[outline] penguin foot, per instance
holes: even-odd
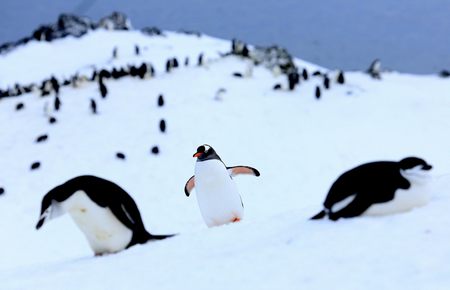
[[[231,221],[233,223],[239,222],[242,220],[238,217],[234,217]]]

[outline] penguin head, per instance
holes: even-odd
[[[204,144],[197,148],[197,152],[192,156],[198,158],[197,161],[203,161],[207,160],[216,159],[220,160],[220,158],[215,151],[210,145]]]
[[[415,157],[408,157],[403,159],[399,162],[400,168],[401,169],[405,171],[416,170],[423,170],[427,171],[432,169],[432,165],[427,164],[425,160]]]
[[[415,157],[409,157],[404,159],[399,162],[401,175],[405,178],[412,184],[424,184],[429,181],[430,177],[428,173],[432,166],[428,164],[422,159]]]

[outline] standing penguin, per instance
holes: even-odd
[[[344,84],[345,82],[344,73],[343,71],[339,71],[337,77],[337,83],[340,84]]]
[[[238,192],[237,187],[232,177],[241,174],[248,174],[256,176],[260,176],[259,171],[254,168],[246,166],[242,166],[226,167],[222,160],[211,146],[205,144],[198,147],[196,153],[192,156],[197,158],[195,169],[195,175],[190,178],[187,182],[184,189],[186,196],[189,196],[193,188],[196,187],[197,199],[200,210],[203,218],[208,227],[211,227],[239,221],[243,218],[244,208],[241,197]]]
[[[367,72],[372,78],[377,79],[381,79],[381,63],[379,59],[375,59],[371,64],[367,71]]]
[[[95,100],[91,98],[90,101],[90,106],[92,114],[97,114],[97,105]]]
[[[40,217],[35,229],[40,229],[46,220],[55,218],[65,213],[69,213],[74,221],[87,239],[96,256],[109,253],[115,253],[137,244],[142,244],[152,240],[158,240],[173,236],[171,235],[152,235],[145,228],[140,213],[136,204],[130,195],[120,187],[114,183],[104,179],[93,176],[79,176],[68,181],[61,185],[56,187],[48,192],[44,197],[42,201]]]
[[[61,102],[58,96],[56,94],[54,101],[54,107],[55,111],[59,111],[62,103]]]
[[[425,186],[428,180],[427,171],[433,168],[422,159],[415,157],[408,157],[398,162],[382,161],[369,163],[361,165],[342,174],[332,185],[324,202],[324,209],[310,219],[319,219],[327,217],[332,220],[354,217],[361,215],[383,215],[407,211],[415,207],[425,205],[429,198],[428,193]]]

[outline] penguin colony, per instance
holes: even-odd
[[[134,245],[167,238],[174,235],[153,235],[145,229],[138,207],[130,195],[115,183],[95,176],[78,176],[52,189],[43,197],[40,214],[36,229],[40,229],[44,223],[65,213],[69,214],[86,237],[95,255],[100,255],[119,252]],[[427,172],[433,168],[425,160],[415,157],[408,157],[397,162],[381,161],[360,165],[344,173],[333,183],[323,204],[323,209],[310,219],[321,219],[326,218],[335,221],[341,218],[350,218],[362,215],[380,215],[398,213],[426,204],[429,198],[424,187],[427,182]],[[261,176],[257,169],[247,166],[239,166],[227,167],[216,152],[210,145],[205,144],[198,147],[193,156],[196,160],[194,174],[185,184],[184,191],[188,198],[195,188],[199,208],[206,225],[210,227],[238,222],[243,219],[244,204],[233,177],[243,174]],[[0,97],[20,95],[39,89],[43,97],[54,93],[53,109],[57,113],[61,108],[60,87],[70,85],[77,87],[88,78],[76,74],[71,78],[60,82],[53,76],[38,85],[22,86],[18,84],[6,91],[0,91]],[[142,79],[155,74],[154,67],[145,63],[138,67],[114,68],[110,71],[104,69],[94,71],[89,81],[98,81],[100,96],[106,99],[108,92],[105,82],[108,79],[118,79],[125,76],[138,77]],[[330,89],[331,80],[328,74],[318,71],[311,73],[304,68],[300,72],[296,66],[289,66],[282,68],[287,77],[288,89],[292,91],[302,82],[308,81],[315,77],[322,78],[323,89]],[[244,58],[252,58],[252,52],[247,45],[233,40],[231,52]],[[177,58],[172,58],[166,61],[166,72],[170,72],[179,66]],[[374,62],[368,72],[374,78],[380,78],[379,63]],[[335,77],[336,84],[345,84],[344,72],[339,71]],[[97,102],[90,98],[90,108],[93,115],[97,114]],[[48,140],[48,134],[37,136],[35,143],[41,143]],[[323,91],[320,86],[316,86],[315,95],[317,99],[321,98]],[[162,118],[159,123],[161,133],[166,132],[166,122]],[[157,107],[163,107],[165,103],[162,93],[157,100]],[[42,164],[37,161],[31,164],[30,170],[37,170]],[[197,59],[197,65],[204,65],[204,56],[202,52]],[[117,152],[115,157],[125,161],[126,155],[122,152]],[[117,47],[112,52],[112,58],[118,58],[120,54]],[[159,154],[159,146],[152,146],[151,154]],[[17,112],[25,108],[24,103],[18,103],[16,107]],[[140,47],[135,45],[135,55],[141,55]],[[56,123],[56,117],[49,117],[49,123]],[[279,90],[284,87],[280,84],[275,84],[274,89]],[[189,59],[185,58],[184,64],[189,65]],[[4,189],[0,187],[0,195],[4,193]]]

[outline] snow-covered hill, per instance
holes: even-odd
[[[136,31],[111,31],[95,30],[78,39],[69,37],[48,43],[32,41],[0,57],[0,87],[37,82],[54,75],[59,79],[90,72],[93,67],[104,68],[149,62],[155,66],[156,76],[148,79],[126,77],[119,80],[107,80],[108,96],[102,100],[96,82],[88,82],[77,88],[67,86],[60,89],[61,111],[53,112],[53,95],[41,98],[38,91],[17,97],[0,99],[0,186],[6,190],[0,197],[0,289],[356,289],[448,289],[450,285],[450,214],[450,154],[450,81],[433,76],[419,76],[388,73],[379,82],[360,72],[345,73],[345,85],[335,83],[336,72],[329,72],[332,82],[330,90],[323,90],[319,101],[314,96],[316,86],[322,86],[322,78],[311,76],[316,69],[327,70],[297,59],[294,63],[310,72],[310,77],[292,91],[272,89],[277,82],[287,87],[286,75],[275,75],[262,65],[254,67],[252,77],[236,78],[231,74],[248,70],[249,61],[237,56],[220,56],[230,50],[231,42],[209,37],[166,32],[164,36],[148,36]],[[118,254],[95,258],[82,234],[67,216],[51,222],[39,231],[35,230],[41,198],[48,190],[72,177],[81,174],[93,174],[114,181],[128,191],[138,204],[146,226],[152,233],[179,233],[177,237],[131,248]],[[407,213],[384,217],[312,222],[307,219],[318,211],[330,185],[343,171],[362,163],[375,160],[397,160],[410,155],[420,156],[433,165],[432,200],[427,206]],[[258,168],[262,174],[260,178],[240,177],[236,179],[245,205],[245,219],[240,223],[209,229],[203,224],[194,195],[187,199],[183,192],[184,183],[193,174],[194,162],[192,155],[199,144],[211,143],[227,165],[247,164]],[[164,72],[166,60],[172,57],[191,60],[169,73]],[[89,107],[90,99],[96,99],[99,114],[92,114]],[[158,124],[162,118],[167,122],[167,133],[160,133]],[[197,57],[202,52],[206,63],[197,67]],[[48,134],[47,142],[35,143],[35,138]],[[38,160],[41,164],[39,169],[30,171],[30,165]],[[158,108],[157,99],[161,93],[166,105]],[[126,161],[115,158],[116,152],[124,152]],[[153,146],[159,146],[160,154],[154,155],[150,151]],[[48,115],[57,118],[56,124],[49,124]],[[135,44],[141,48],[141,55],[134,55]],[[116,46],[119,56],[114,60],[111,53]],[[16,111],[18,102],[24,103],[24,109]],[[217,98],[216,93],[222,88],[227,91]]]

